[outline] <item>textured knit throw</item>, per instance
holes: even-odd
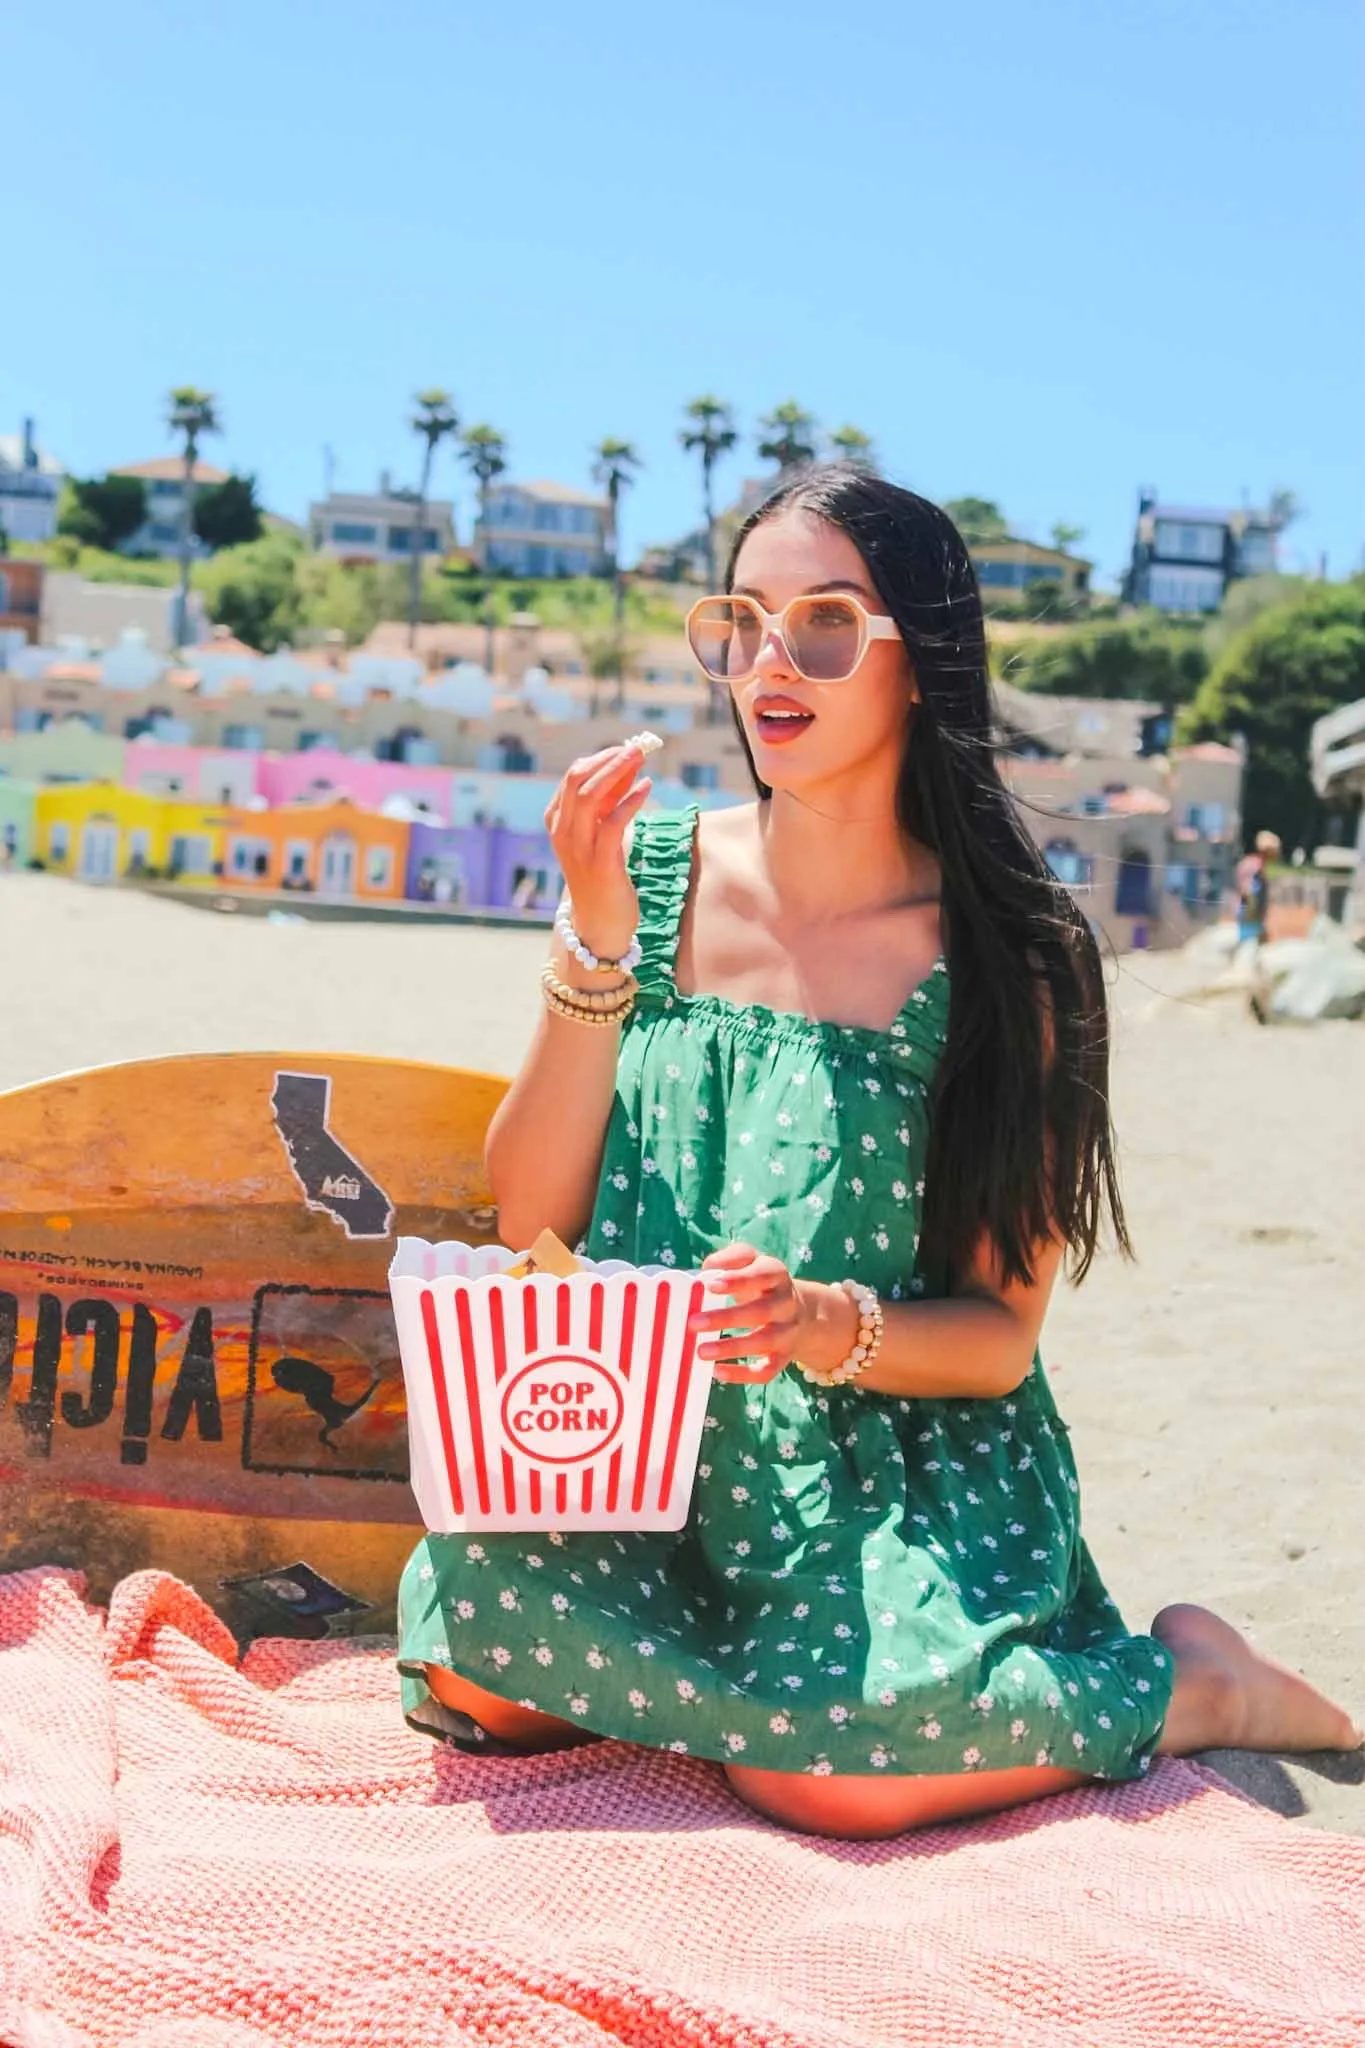
[[[730,1796],[716,1767],[611,1741],[537,1760],[465,1758],[404,1727],[390,1645],[260,1643],[239,1667],[229,1635],[194,1593],[162,1573],[141,1573],[118,1586],[106,1616],[85,1605],[75,1575],[45,1568],[0,1579],[0,2040],[10,2048],[636,2048],[1218,2048],[1329,2048],[1365,2040],[1365,1842],[1301,1830],[1261,1810],[1194,1765],[1161,1762],[1146,1780],[1058,1797],[1016,1813],[874,1846],[818,1842],[766,1826]]]

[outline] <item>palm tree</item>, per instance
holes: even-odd
[[[616,650],[616,708],[620,709],[624,700],[624,644],[625,586],[620,557],[620,503],[622,491],[634,483],[633,472],[641,466],[641,459],[631,443],[607,436],[594,450],[593,478],[606,490],[609,503],[611,570],[613,580]]]
[[[857,427],[846,424],[829,435],[830,446],[839,459],[853,466],[869,471],[875,471],[877,465],[874,445],[870,437]]]
[[[476,525],[477,545],[482,556],[481,565],[487,578],[489,570],[488,553],[488,502],[491,483],[507,469],[507,442],[491,425],[479,424],[463,432],[460,457],[475,478],[478,489],[479,510]],[[485,629],[485,671],[491,678],[494,664],[494,614],[491,583],[486,583],[483,608],[483,621]]]
[[[180,512],[180,576],[174,644],[182,647],[188,639],[188,613],[191,559],[194,529],[195,474],[201,437],[221,431],[214,394],[196,387],[186,386],[173,389],[169,396],[169,424],[172,432],[183,435],[183,482]]]
[[[761,437],[756,445],[760,458],[777,463],[781,475],[815,461],[817,424],[813,416],[800,407],[795,400],[788,400],[775,407],[771,413],[760,418],[759,425]]]
[[[678,437],[685,451],[700,453],[702,472],[704,529],[708,588],[715,589],[717,579],[712,474],[716,461],[735,447],[739,436],[729,407],[708,393],[685,406],[685,424]]]
[[[458,419],[449,393],[438,387],[418,392],[414,401],[417,411],[410,424],[424,442],[421,478],[414,512],[409,615],[409,645],[415,648],[421,603],[421,583],[427,501],[435,452],[441,440],[458,432]]]
[[[480,564],[486,571],[488,497],[491,483],[507,469],[507,441],[494,429],[484,423],[466,429],[461,436],[460,458],[477,482],[479,508],[476,531],[481,537],[486,556]]]

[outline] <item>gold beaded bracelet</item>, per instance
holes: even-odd
[[[885,1329],[884,1311],[875,1290],[855,1280],[847,1279],[839,1284],[856,1305],[859,1315],[858,1332],[853,1346],[843,1360],[828,1372],[822,1373],[801,1363],[799,1369],[807,1380],[825,1387],[845,1384],[859,1377],[871,1368],[882,1343]]]
[[[633,977],[611,991],[583,991],[563,981],[555,974],[553,965],[547,964],[541,972],[542,995],[546,1006],[552,1013],[582,1024],[605,1026],[624,1022],[634,1009],[638,986]]]

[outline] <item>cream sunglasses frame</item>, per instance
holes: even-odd
[[[775,633],[791,669],[808,683],[838,683],[848,681],[858,669],[871,641],[901,639],[900,629],[890,616],[872,614],[854,593],[843,590],[805,592],[791,600],[776,613],[768,612],[755,598],[731,593],[712,594],[697,600],[686,615],[685,630],[688,646],[709,680],[731,684],[747,681],[757,672],[757,660],[742,673],[730,672],[717,677],[703,663],[693,640],[693,623],[706,606],[718,603],[746,605],[756,613],[764,629],[759,651]],[[823,600],[836,600],[847,604],[857,617],[861,631],[856,656],[847,671],[839,677],[810,676],[799,664],[786,634],[786,620],[795,606],[815,604]]]

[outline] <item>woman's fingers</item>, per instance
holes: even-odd
[[[722,1361],[715,1362],[713,1366],[713,1377],[724,1384],[765,1384],[778,1376],[786,1367],[789,1362],[785,1355],[761,1360],[750,1357],[745,1363]]]
[[[653,785],[649,778],[645,778],[610,810],[601,821],[602,835],[612,845],[618,844],[630,819],[636,814],[652,791]]]
[[[708,1272],[742,1266],[762,1256],[754,1247],[742,1241],[736,1241],[707,1255],[702,1262],[701,1271]]]
[[[766,1321],[784,1310],[794,1314],[795,1304],[790,1288],[774,1288],[769,1280],[758,1278],[745,1286],[735,1282],[729,1303],[701,1310],[689,1317],[689,1328],[698,1332],[721,1328],[750,1325],[761,1316]]]
[[[637,774],[644,758],[637,748],[626,747],[611,752],[580,785],[577,792],[580,799],[597,798],[608,788]]]

